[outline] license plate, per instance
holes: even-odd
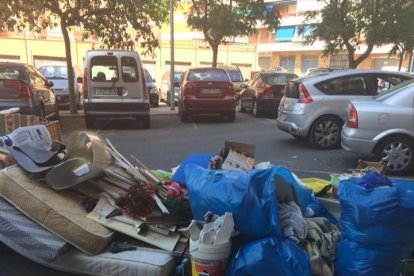
[[[222,91],[218,88],[204,88],[200,90],[201,93],[216,94],[220,93]]]
[[[95,91],[95,95],[104,96],[109,96],[118,95],[118,90],[115,88],[96,88]]]

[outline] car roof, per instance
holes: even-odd
[[[240,70],[238,66],[234,65],[233,65],[217,64],[217,68],[223,69],[227,71],[238,71]]]
[[[316,75],[310,76],[306,76],[298,78],[293,81],[297,82],[301,82],[302,81],[315,83],[334,78],[339,77],[351,75],[366,74],[374,73],[377,74],[391,74],[405,76],[410,77],[414,77],[405,72],[385,71],[386,70],[372,69],[344,69],[342,70],[336,70],[332,72],[328,73],[324,73]]]
[[[7,67],[13,66],[14,67],[20,68],[24,68],[28,65],[24,63],[14,62],[0,62],[0,67],[4,68]]]

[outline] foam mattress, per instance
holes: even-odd
[[[52,189],[43,181],[29,179],[23,170],[16,166],[12,166],[0,171],[0,195],[27,216],[48,230],[74,246],[85,252],[93,255],[102,252],[107,246],[114,235],[113,231],[88,218],[82,204],[83,198],[78,194],[69,190],[63,190],[57,191]]]
[[[9,212],[0,216],[0,241],[23,256],[35,262],[53,269],[83,275],[98,275],[137,276],[144,275],[148,276],[153,275],[170,275],[175,267],[175,259],[165,252],[152,251],[152,249],[140,248],[134,251],[127,251],[114,254],[108,252],[104,252],[94,256],[89,255],[69,245],[57,236],[42,227],[28,218],[12,206],[0,198],[0,210]]]

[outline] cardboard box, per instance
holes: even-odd
[[[362,171],[373,170],[379,173],[380,174],[385,174],[387,170],[387,166],[379,162],[375,162],[360,160],[358,160],[358,165],[357,170],[358,170]]]
[[[238,170],[240,171],[245,170],[249,170],[253,169],[255,161],[255,146],[251,144],[240,143],[238,142],[225,141],[224,147],[221,149],[220,154],[223,158],[223,163],[221,168],[224,170]]]

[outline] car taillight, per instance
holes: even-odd
[[[23,98],[29,98],[31,97],[31,93],[30,89],[28,85],[19,81],[5,81],[4,85],[6,87],[4,88],[9,88],[18,90],[20,93],[20,97]]]
[[[83,81],[83,93],[84,99],[87,99],[88,97],[88,83],[87,72],[87,68],[84,68]]]
[[[313,100],[308,91],[303,83],[300,83],[299,86],[299,98],[298,103],[309,103],[313,102]]]
[[[347,126],[351,128],[358,128],[358,116],[357,111],[353,105],[351,104],[349,104],[348,109],[348,117]]]
[[[143,68],[141,68],[141,72],[142,88],[144,95],[144,99],[149,99],[149,95],[148,91],[146,87],[146,83],[145,72]]]
[[[270,87],[266,88],[263,92],[264,95],[270,95],[268,96],[273,95],[273,91],[272,87]]]

